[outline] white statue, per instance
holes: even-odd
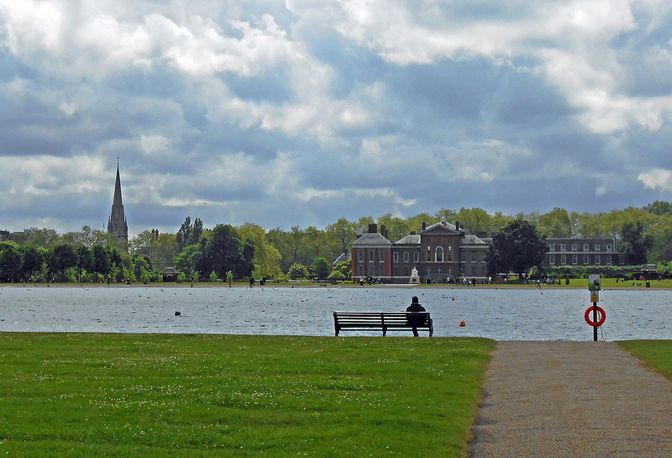
[[[418,271],[414,266],[411,272],[410,281],[411,284],[419,284],[420,282]]]

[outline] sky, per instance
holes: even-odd
[[[64,231],[105,227],[110,212],[118,157],[126,214],[132,235],[152,227],[174,233],[187,215],[202,218],[204,225],[256,223],[267,228],[331,224],[341,217],[352,219],[389,213],[405,217],[446,208],[478,207],[503,213],[546,212],[556,207],[594,212],[672,199],[672,3],[667,0],[537,0],[472,0],[271,1],[205,0],[175,1],[151,0],[0,0],[0,229],[19,231],[29,227],[46,227]]]

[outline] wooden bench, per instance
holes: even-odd
[[[428,331],[430,338],[433,334],[433,322],[429,312],[418,312],[414,313],[406,312],[333,312],[335,331],[337,337],[341,331],[357,331],[382,330],[384,336],[390,331],[398,331],[411,330],[414,326],[419,331]],[[408,321],[409,317],[415,318],[417,324],[415,326]]]

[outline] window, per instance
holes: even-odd
[[[438,262],[443,262],[444,260],[444,251],[442,247],[441,246],[437,246],[435,250],[435,261]]]
[[[359,250],[357,252],[357,258],[358,262],[362,262],[363,260],[363,251]]]
[[[607,265],[611,265],[612,263],[612,256],[609,254],[607,254],[606,257],[606,263]]]
[[[549,263],[550,265],[554,265],[555,263],[555,255],[549,255]]]
[[[561,257],[561,265],[566,265],[566,255],[562,254]]]
[[[606,251],[610,251],[612,250],[612,246],[609,244],[607,244],[606,247]]]
[[[369,262],[374,262],[374,253],[373,251],[369,251]]]
[[[566,249],[566,245],[564,244],[560,244],[560,251],[565,251]]]
[[[584,243],[583,246],[583,251],[589,251],[589,245],[588,243]]]
[[[594,263],[595,265],[599,265],[600,263],[600,255],[594,255]]]
[[[378,258],[380,263],[386,262],[385,261],[385,252],[383,250],[379,250],[378,253]]]
[[[572,254],[572,264],[578,264],[578,255],[574,254],[573,256]]]
[[[585,254],[583,258],[584,264],[590,264],[590,255]]]
[[[414,252],[414,261],[415,263],[419,263],[420,257],[420,255],[419,251],[415,251],[417,252]]]
[[[596,243],[595,246],[595,251],[600,251],[601,247],[602,246],[598,243]]]
[[[572,245],[572,251],[577,251],[577,245],[578,244],[574,243]]]
[[[406,251],[402,253],[403,262],[408,263],[409,261],[409,253]]]
[[[398,252],[394,252],[393,255],[393,261],[394,263],[398,263],[399,261]]]
[[[549,244],[549,251],[555,251],[555,244]]]
[[[426,257],[426,261],[431,261],[431,248],[429,245],[427,248]]]

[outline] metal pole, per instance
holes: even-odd
[[[593,302],[593,323],[597,323],[598,320],[597,315],[597,302]],[[593,326],[593,339],[596,343],[598,340],[598,328],[597,326]]]

